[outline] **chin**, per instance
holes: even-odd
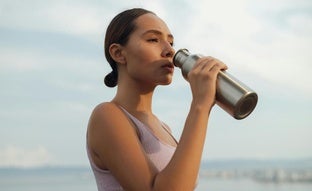
[[[173,80],[172,76],[173,77],[172,75],[167,75],[166,77],[159,79],[157,85],[168,85],[172,83],[172,78]]]
[[[161,82],[157,85],[165,85],[163,86],[167,85],[170,85],[172,81],[172,79],[169,79],[171,80]]]

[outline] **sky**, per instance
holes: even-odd
[[[42,1],[0,0],[0,167],[14,166],[19,167],[30,167],[46,165],[89,165],[85,147],[85,136],[89,117],[94,107],[99,103],[111,100],[117,88],[104,87],[103,78],[111,70],[104,56],[103,44],[106,27],[116,14],[128,8],[141,7],[151,10],[166,22],[175,38],[175,49],[186,48],[191,52],[216,57],[228,65],[228,72],[257,92],[259,98],[257,106],[251,115],[242,120],[234,119],[216,105],[212,111],[202,160],[247,159],[293,159],[312,158],[312,80],[311,76],[312,66],[312,0],[238,0],[234,1],[190,0],[169,1],[165,0],[154,1],[150,0],[117,0],[113,1],[103,0],[84,1],[80,0],[50,0]],[[153,104],[155,114],[170,126],[175,137],[179,139],[190,104],[191,96],[189,85],[183,78],[179,68],[176,68],[172,85],[156,87]]]

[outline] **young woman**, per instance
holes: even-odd
[[[174,38],[164,21],[153,13],[143,9],[138,8],[123,11],[113,19],[107,29],[105,40],[105,55],[112,69],[111,73],[106,76],[105,84],[110,87],[117,86],[117,93],[111,101],[99,104],[94,110],[90,118],[87,134],[87,149],[90,162],[97,182],[98,190],[122,190],[145,191],[153,190],[166,191],[172,190],[183,191],[194,190],[197,179],[207,127],[210,112],[215,102],[217,72],[227,68],[223,63],[211,57],[205,57],[198,60],[195,66],[188,75],[188,79],[192,93],[192,103],[178,144],[171,134],[168,126],[159,120],[152,112],[152,101],[153,93],[157,85],[167,85],[171,83],[174,70],[173,57],[175,52],[172,46]]]

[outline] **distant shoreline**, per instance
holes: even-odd
[[[243,179],[250,180],[263,184],[271,183],[276,184],[307,184],[312,185],[312,159],[282,160],[272,160],[236,159],[234,160],[206,160],[202,161],[199,175],[201,179],[206,180],[210,179],[227,180],[234,180],[234,181]],[[0,175],[14,177],[18,176],[21,177],[31,175],[40,175],[49,177],[60,176],[64,174],[81,175],[84,177],[93,177],[91,168],[87,165],[44,165],[46,166],[26,167],[17,167],[12,166],[0,167]]]
[[[302,168],[307,169],[312,169],[312,158],[304,158],[300,159],[210,159],[202,160],[201,165],[201,169],[205,170],[210,169],[231,169],[235,168],[244,169],[278,168],[289,169],[294,168],[298,169]],[[74,165],[61,165],[45,164],[47,165],[29,166],[22,166],[6,165],[0,166],[0,170],[9,169],[33,170],[48,169],[91,169],[89,164]]]
[[[289,159],[285,160],[243,160],[214,160],[210,161],[208,160],[203,162],[201,168],[200,175],[206,178],[231,179],[237,179],[246,178],[251,179],[257,182],[264,183],[305,183],[312,184],[312,159],[305,159],[293,160]]]

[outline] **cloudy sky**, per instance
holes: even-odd
[[[312,157],[312,80],[311,76],[312,66],[312,0],[239,0],[233,1],[187,0],[171,1],[161,0],[157,1],[147,0],[84,1],[80,0],[42,0],[0,0],[0,166],[77,165],[88,165],[85,149],[85,134],[89,116],[93,108],[99,103],[110,100],[114,95],[115,89],[104,87],[103,78],[110,69],[103,54],[103,37],[109,21],[119,12],[128,8],[139,7],[150,9],[166,21],[175,37],[175,49],[187,48],[192,52],[217,57],[229,66],[228,72],[240,79],[258,93],[259,101],[255,111],[244,120],[235,120],[217,106],[213,110],[211,117],[203,159],[292,159]],[[180,136],[191,98],[189,87],[181,75],[180,71],[177,67],[172,85],[158,88],[155,93],[154,112],[171,127],[176,138]]]

